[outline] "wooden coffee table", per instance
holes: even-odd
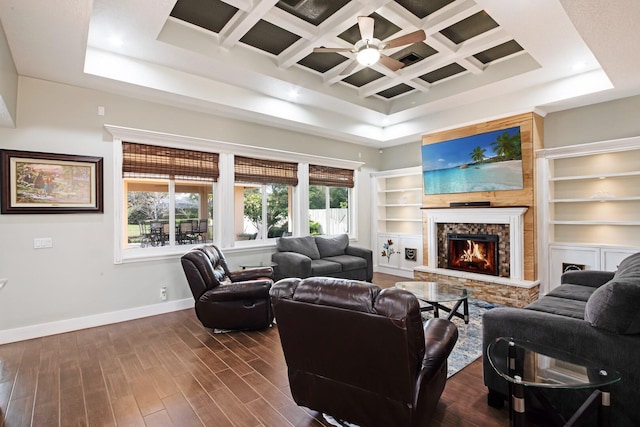
[[[420,300],[430,304],[421,308],[421,311],[429,311],[433,310],[435,318],[439,317],[439,311],[442,310],[448,313],[447,320],[451,320],[454,316],[463,320],[465,324],[469,324],[469,316],[468,299],[470,292],[465,288],[461,286],[437,282],[408,281],[404,282],[397,282],[395,285],[396,288],[407,290],[413,294]],[[452,302],[455,304],[451,308],[442,304],[446,302]],[[458,312],[462,305],[462,313]]]

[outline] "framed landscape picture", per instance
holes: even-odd
[[[0,189],[1,193],[1,213],[6,214],[103,213],[103,159],[99,157],[7,150],[0,150],[0,171],[2,178]]]
[[[522,155],[520,127],[517,126],[422,146],[422,164],[425,195],[510,190],[523,190],[523,178]]]

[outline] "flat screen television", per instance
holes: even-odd
[[[520,126],[508,128],[426,145],[422,145],[422,164],[425,195],[512,190],[523,189],[522,151],[521,147]]]

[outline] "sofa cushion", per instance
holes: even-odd
[[[311,276],[321,276],[334,274],[342,272],[342,268],[341,264],[334,262],[328,261],[324,259],[311,260]]]
[[[302,237],[280,237],[277,241],[277,250],[280,252],[296,252],[307,256],[313,260],[316,260],[320,258],[320,253],[319,253],[315,238],[312,236],[306,236]]]
[[[341,255],[345,254],[346,249],[349,243],[349,239],[347,234],[339,234],[341,235],[329,236],[316,236],[315,240],[319,251],[320,257],[324,258]]]
[[[342,266],[342,271],[349,271],[367,268],[367,261],[363,258],[350,255],[340,255],[324,258],[323,259],[327,261],[336,262]]]
[[[577,300],[586,302],[594,292],[597,288],[593,287],[574,284],[562,284],[551,291],[546,295],[559,298],[563,298]]]
[[[558,315],[580,319],[584,319],[585,308],[586,302],[564,298],[560,298],[548,295],[526,306],[526,309],[544,312]]]

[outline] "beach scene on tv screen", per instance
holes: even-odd
[[[422,163],[424,186],[425,195],[508,190],[517,190],[523,188],[522,153],[521,147],[520,126],[499,130],[422,146]]]

